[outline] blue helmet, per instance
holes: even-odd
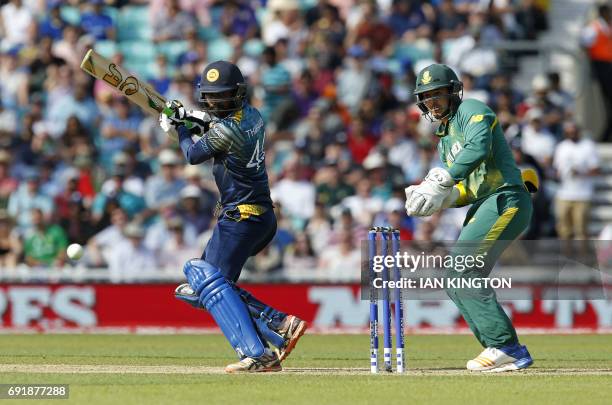
[[[239,68],[235,65],[226,61],[216,61],[211,63],[205,68],[198,86],[198,100],[203,106],[204,111],[216,116],[223,117],[241,109],[246,96],[247,86],[246,82]]]

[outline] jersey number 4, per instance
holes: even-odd
[[[260,166],[263,162],[265,158],[264,143],[263,139],[259,140],[259,138],[256,142],[254,150],[249,162],[247,163],[246,167],[251,168],[256,167],[258,171]],[[260,143],[261,140],[261,145]]]

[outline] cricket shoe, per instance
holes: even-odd
[[[304,321],[292,315],[288,315],[279,328],[278,333],[286,340],[283,346],[277,349],[280,362],[287,358],[296,345],[301,336],[303,336],[307,328],[307,322]]]
[[[474,359],[467,362],[467,369],[471,371],[490,372],[497,372],[514,371],[524,369],[532,365],[533,361],[526,347],[518,344],[499,348],[487,348],[478,356]]]
[[[282,367],[277,354],[266,348],[265,354],[257,358],[246,357],[235,363],[226,366],[225,371],[227,373],[243,373],[266,372],[275,372],[282,371]]]

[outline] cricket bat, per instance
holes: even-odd
[[[90,75],[105,82],[110,86],[115,88],[126,96],[128,100],[137,105],[146,113],[157,116],[165,107],[166,99],[155,90],[151,85],[129,73],[129,72],[91,49],[86,53],[80,66],[82,70],[86,72]],[[177,140],[178,136],[175,130],[171,129],[168,134],[173,140]]]

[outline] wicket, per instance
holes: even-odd
[[[372,284],[375,276],[373,259],[377,254],[377,235],[381,234],[381,255],[395,255],[399,250],[400,235],[399,230],[388,227],[372,227],[368,234],[368,253],[370,284],[370,372],[378,374],[378,299],[376,291]],[[401,290],[397,287],[393,293],[396,341],[396,371],[401,374],[404,370],[404,337],[403,306]],[[385,282],[382,293],[382,312],[384,347],[384,370],[392,373],[392,361],[391,308],[389,290]],[[381,274],[383,282],[389,280],[389,270],[384,264]],[[394,281],[400,281],[400,271],[396,265],[393,272]],[[389,250],[389,241],[391,241],[391,254]]]

